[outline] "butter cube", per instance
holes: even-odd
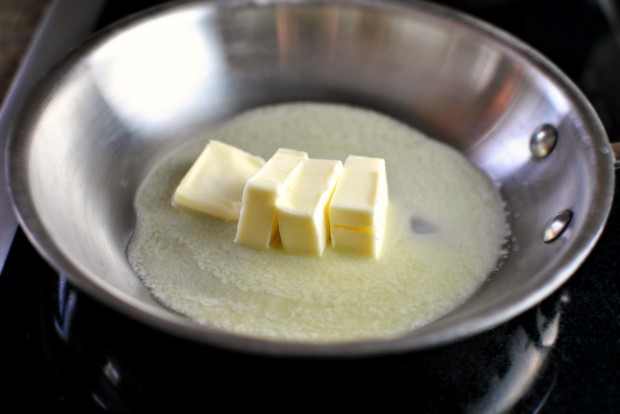
[[[176,189],[173,198],[174,204],[206,213],[225,220],[235,220],[239,219],[243,191],[248,179],[258,171],[265,163],[263,159],[219,141],[211,140],[190,168]]]
[[[276,202],[280,236],[284,249],[292,253],[321,256],[325,248],[329,235],[328,205],[343,167],[342,162],[333,160],[308,159],[302,164],[299,172],[294,178],[288,188],[280,196]]]
[[[346,160],[342,174],[334,192],[329,208],[331,239],[333,248],[351,252],[356,254],[378,258],[383,244],[387,217],[388,193],[385,163],[383,159],[358,156],[349,156]]]
[[[276,200],[287,188],[298,172],[304,160],[308,159],[307,153],[293,150],[280,148],[255,175],[249,179],[243,192],[241,209],[235,242],[242,245],[259,249],[267,249],[278,232],[278,222],[276,212]]]

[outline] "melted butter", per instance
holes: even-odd
[[[253,110],[241,115],[172,154],[157,166],[136,197],[137,228],[128,248],[128,259],[145,284],[160,302],[200,323],[235,333],[284,340],[325,342],[397,335],[431,322],[464,302],[496,267],[506,233],[504,205],[495,186],[465,158],[457,152],[388,117],[372,112],[345,106],[321,104],[288,104]],[[385,245],[379,260],[346,255],[327,247],[321,258],[287,254],[280,248],[260,251],[235,245],[236,222],[228,222],[173,207],[170,201],[174,189],[209,139],[220,140],[267,159],[281,146],[306,151],[312,158],[343,159],[351,154],[385,158],[390,198],[390,222]]]

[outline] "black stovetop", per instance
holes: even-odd
[[[492,412],[506,407],[515,412],[620,412],[620,279],[620,202],[615,200],[607,226],[596,248],[577,272],[558,292],[524,315],[481,335],[436,350],[375,358],[333,361],[261,358],[203,346],[168,336],[126,318],[75,289],[67,280],[50,269],[18,230],[0,280],[0,369],[5,379],[1,392],[2,404],[17,404],[18,412],[50,410],[61,412],[141,412],[151,409],[194,407],[205,410],[217,402],[225,402],[228,407],[260,406],[281,409],[288,397],[308,408],[328,407],[329,397],[350,407],[379,402],[386,408],[397,402],[400,411],[443,412]],[[567,73],[593,103],[611,137],[620,137],[620,28],[612,25],[618,24],[620,5],[612,0],[557,1],[551,0],[456,0],[444,2],[505,28],[542,52]],[[156,2],[148,1],[126,2],[109,0],[100,15],[98,28]]]

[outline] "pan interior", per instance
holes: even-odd
[[[171,308],[203,324],[250,336],[290,341],[327,342],[393,337],[429,323],[463,303],[496,267],[507,232],[504,204],[495,185],[459,153],[394,120],[374,112],[342,105],[309,103],[289,103],[258,108],[239,115],[194,142],[175,151],[153,170],[136,197],[137,226],[128,249],[129,263],[156,297]],[[327,246],[321,257],[293,254],[284,250],[278,238],[267,251],[248,248],[234,243],[237,222],[218,219],[171,205],[171,194],[209,139],[228,143],[267,159],[279,148],[303,148],[311,158],[345,160],[350,155],[377,157],[385,159],[390,203],[384,246],[379,260],[347,254]]]

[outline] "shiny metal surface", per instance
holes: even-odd
[[[548,156],[555,147],[558,138],[556,129],[551,125],[545,124],[535,131],[530,142],[530,148],[533,155],[537,158],[544,158]]]
[[[4,160],[10,124],[17,114],[24,103],[31,87],[47,73],[50,69],[69,49],[81,43],[93,29],[96,18],[103,5],[103,0],[97,0],[87,3],[77,0],[54,0],[48,7],[26,53],[2,104],[0,110],[0,160]],[[6,187],[2,186],[0,190],[0,271],[2,270],[17,227],[17,221],[12,211],[11,200]],[[0,173],[0,183],[6,183],[5,168],[1,168]],[[76,14],[80,16],[79,22],[75,24],[67,24],[67,19],[75,19]]]
[[[543,235],[543,240],[545,243],[549,243],[553,242],[559,238],[567,228],[571,221],[573,214],[571,210],[567,209],[557,214],[549,220],[544,230]]]
[[[72,55],[42,86],[14,127],[8,162],[11,189],[22,226],[43,256],[82,289],[128,315],[172,333],[230,348],[276,355],[360,355],[418,349],[453,341],[492,327],[529,308],[558,288],[580,265],[594,245],[604,225],[613,195],[614,175],[612,150],[599,120],[581,93],[547,60],[517,40],[475,19],[423,2],[394,3],[362,0],[323,2],[261,0],[186,3],[145,13],[140,19],[121,22]],[[399,338],[334,344],[284,343],[237,336],[202,327],[163,309],[154,301],[126,263],[125,248],[134,228],[133,196],[151,166],[170,149],[200,133],[206,127],[250,107],[279,102],[302,100],[341,102],[367,107],[391,115],[462,151],[500,186],[510,212],[512,250],[504,264],[467,303],[439,320]],[[561,138],[552,153],[542,161],[531,156],[530,133],[543,124],[555,125]],[[545,244],[540,235],[550,217],[566,208],[574,212],[570,225],[554,243]]]

